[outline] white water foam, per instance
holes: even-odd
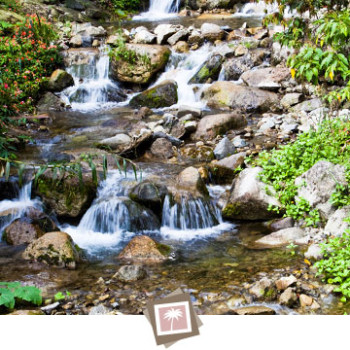
[[[60,94],[65,103],[71,106],[73,110],[85,111],[89,111],[101,108],[108,108],[117,105],[117,102],[109,102],[108,94],[113,92],[117,93],[119,88],[118,84],[109,78],[109,73],[110,61],[107,46],[101,46],[98,58],[97,58],[92,54],[90,62],[86,68],[86,65],[72,66],[67,68],[67,72],[73,76],[74,82],[74,86],[67,88]],[[73,100],[78,98],[79,102]]]
[[[176,17],[179,10],[180,4],[180,0],[150,0],[150,7],[148,11],[141,14],[133,17],[133,20],[137,21],[138,20],[154,21],[169,18]]]

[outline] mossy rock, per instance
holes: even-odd
[[[219,54],[214,54],[201,66],[196,74],[190,79],[189,83],[192,84],[202,84],[207,83],[209,79],[213,81],[218,79],[223,61],[223,57]]]

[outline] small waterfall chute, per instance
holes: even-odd
[[[110,60],[107,46],[102,46],[99,51],[99,56],[91,53],[89,62],[82,64],[74,64],[67,68],[67,72],[73,76],[74,80],[74,86],[68,88],[63,91],[61,95],[67,104],[71,105],[72,109],[79,110],[88,110],[95,109],[108,104],[112,104],[123,101],[124,97],[120,90],[118,84],[110,79],[109,74]]]
[[[152,21],[167,18],[176,16],[179,10],[180,4],[180,0],[150,0],[150,7],[148,11],[140,14],[132,19],[137,20],[147,20]]]

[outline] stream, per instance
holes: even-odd
[[[43,288],[44,294],[51,296],[60,291],[69,290],[75,298],[74,305],[64,312],[74,314],[86,314],[90,306],[96,304],[96,300],[105,300],[109,307],[116,307],[123,313],[140,314],[147,298],[163,296],[180,287],[191,293],[198,314],[213,314],[230,313],[226,303],[231,303],[232,307],[256,305],[248,296],[243,300],[247,289],[243,284],[251,284],[265,276],[278,275],[281,271],[306,275],[301,249],[293,256],[286,248],[266,249],[255,249],[251,243],[270,232],[264,223],[225,222],[221,215],[220,200],[231,186],[207,185],[211,200],[191,199],[175,204],[167,196],[162,209],[162,219],[160,231],[146,211],[136,219],[126,201],[130,189],[136,182],[133,173],[121,174],[116,170],[112,170],[105,181],[100,184],[97,196],[92,205],[78,222],[58,222],[59,228],[70,235],[79,246],[86,251],[87,260],[79,265],[75,271],[56,269],[23,261],[20,256],[25,247],[8,245],[0,241],[0,279],[6,281],[19,281]],[[115,101],[121,92],[119,84],[109,78],[110,64],[107,45],[103,44],[97,49],[82,49],[89,58],[88,65],[72,65],[65,70],[74,77],[74,84],[59,95],[72,108],[62,112],[50,112],[50,133],[38,133],[36,141],[28,145],[18,158],[31,163],[47,163],[63,153],[76,155],[91,149],[104,138],[114,136],[116,129],[127,130],[134,122],[134,111],[127,105],[135,93],[130,91],[125,101]],[[177,81],[179,94],[178,104],[154,112],[160,115],[184,105],[200,108],[205,115],[214,114],[199,97],[206,84],[189,85],[188,81],[211,54],[224,51],[224,47],[207,44],[197,50],[182,54],[172,52],[165,70],[152,85],[171,79]],[[148,275],[146,279],[128,284],[108,282],[121,264],[116,257],[131,238],[144,233],[161,243],[172,246],[172,259],[161,265],[151,265],[146,267]],[[125,23],[124,27],[130,29],[141,25],[151,30],[161,23],[201,26],[208,18],[177,17],[180,1],[152,0],[149,11],[136,16],[131,22]],[[0,222],[0,231],[17,218],[22,216],[26,208],[33,207],[40,209],[44,207],[39,198],[32,197],[31,190],[32,183],[28,183],[19,190],[16,198],[0,201],[0,212],[8,209],[10,213],[5,222]],[[245,22],[250,28],[260,25],[267,6],[248,4],[237,14],[223,17],[213,15],[209,22],[227,25],[234,29],[240,28]],[[145,179],[160,175],[164,182],[171,181],[188,165],[201,165],[197,162],[154,162],[142,157],[138,162]],[[339,304],[335,297],[323,298],[322,308],[316,312],[324,314],[343,314],[348,305]],[[279,314],[297,313],[273,302],[262,303],[272,308]]]

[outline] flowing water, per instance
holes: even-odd
[[[176,16],[179,9],[180,4],[180,0],[150,0],[150,7],[148,11],[140,14],[140,15],[134,17],[134,20],[140,20],[153,21],[166,18],[170,18]]]

